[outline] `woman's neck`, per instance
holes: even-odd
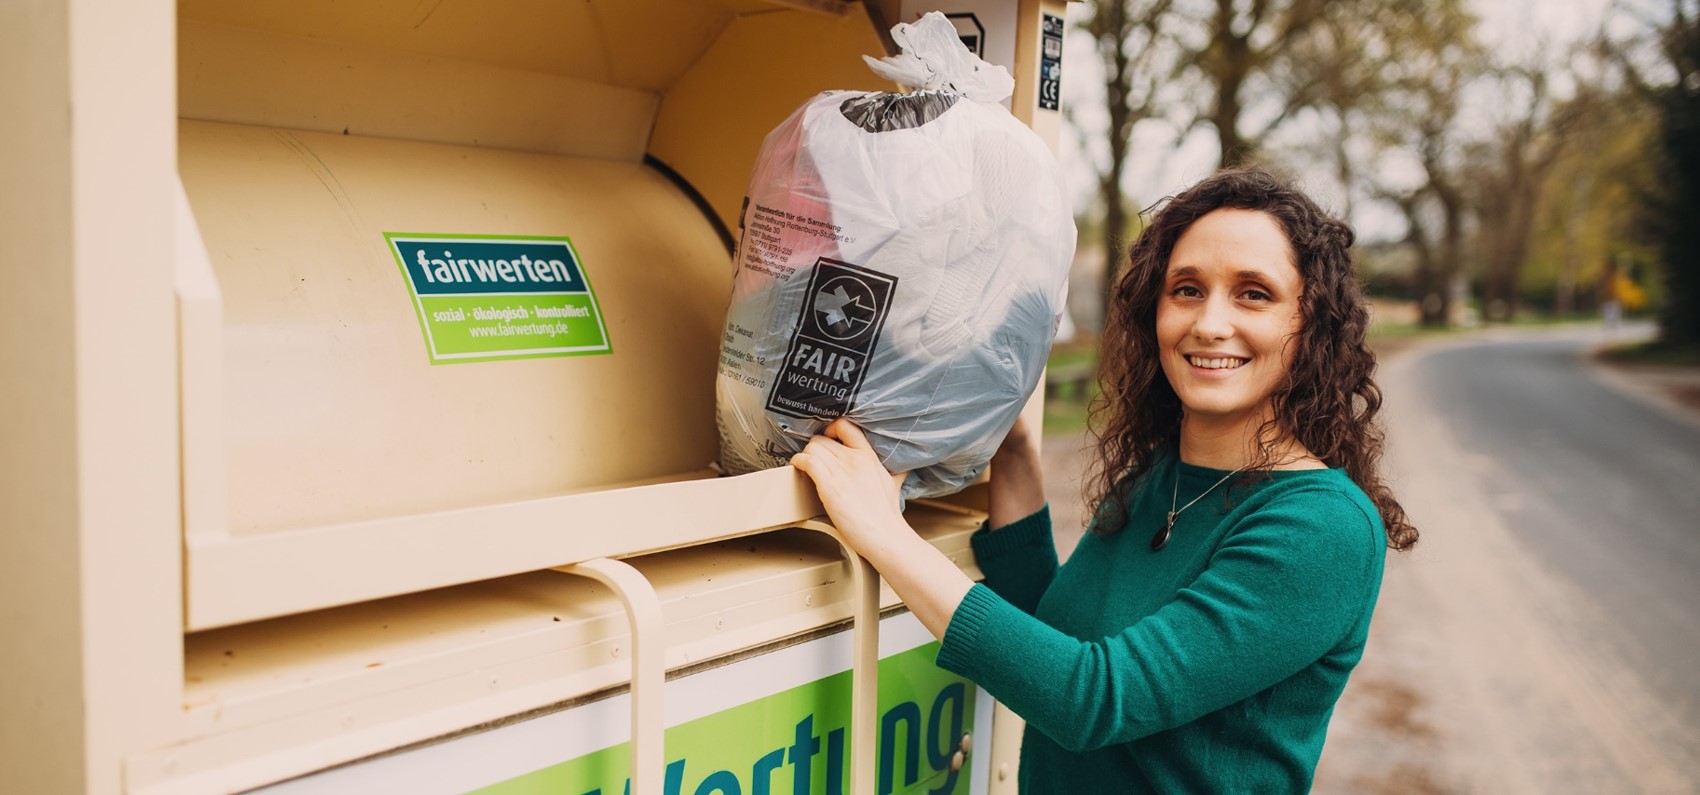
[[[1285,436],[1273,445],[1268,461],[1263,461],[1258,435],[1263,423],[1262,418],[1218,420],[1214,421],[1191,417],[1183,418],[1179,444],[1180,460],[1185,463],[1217,470],[1235,470],[1255,464],[1267,464],[1276,469],[1300,469],[1321,468],[1326,467],[1292,436]]]
[[[1258,427],[1250,422],[1240,423],[1205,422],[1194,418],[1187,418],[1182,421],[1179,445],[1180,460],[1185,463],[1213,469],[1228,470],[1238,469],[1252,463],[1257,453],[1256,435]]]

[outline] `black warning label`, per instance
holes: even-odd
[[[1064,27],[1064,18],[1047,13],[1042,15],[1042,43],[1039,103],[1041,109],[1056,111],[1060,106],[1060,86],[1062,75],[1062,46]]]
[[[888,313],[897,282],[895,277],[824,257],[815,263],[804,305],[783,364],[770,390],[767,408],[778,413],[799,418],[833,419],[848,413],[865,378],[867,366]]]

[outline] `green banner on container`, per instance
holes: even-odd
[[[567,237],[385,233],[414,301],[432,364],[611,353],[611,347],[601,311],[576,251]]]
[[[666,729],[665,795],[802,795],[807,792],[840,795],[849,792],[851,672],[846,671]],[[877,793],[920,793],[952,795],[970,792],[970,769],[956,756],[974,723],[975,689],[971,683],[934,665],[938,644],[934,642],[880,660],[878,710],[880,716],[875,784]],[[481,795],[619,795],[628,792],[629,744],[620,744],[478,790]]]

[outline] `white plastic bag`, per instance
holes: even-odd
[[[905,51],[875,68],[922,91],[906,94],[829,91],[809,101],[767,137],[751,177],[716,391],[724,470],[734,474],[782,465],[832,418],[845,415],[862,427],[890,471],[910,471],[904,497],[934,496],[958,490],[978,477],[1038,380],[1061,314],[1076,231],[1059,171],[1046,145],[999,104],[1014,86],[1005,70],[981,61],[962,46],[948,20],[936,12],[892,32]]]

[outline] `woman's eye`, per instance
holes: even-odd
[[[1265,302],[1273,300],[1272,296],[1268,293],[1257,289],[1249,289],[1242,294],[1245,298],[1252,301]]]
[[[1172,296],[1194,298],[1203,296],[1203,292],[1193,285],[1183,285],[1175,286],[1172,291]]]

